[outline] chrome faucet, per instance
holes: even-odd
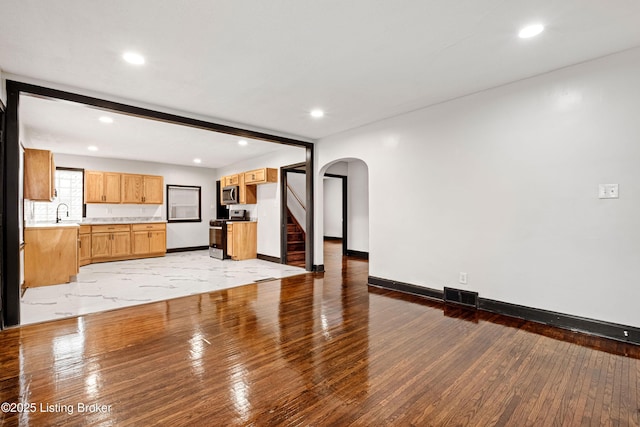
[[[57,223],[61,222],[60,213],[60,208],[61,206],[65,206],[66,208],[66,216],[69,217],[69,207],[65,203],[61,203],[57,206],[56,213],[56,223]]]

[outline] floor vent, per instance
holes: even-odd
[[[452,303],[462,305],[468,307],[472,307],[477,309],[478,305],[478,293],[469,291],[444,287],[444,303]]]

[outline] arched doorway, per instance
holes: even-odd
[[[318,222],[319,230],[317,237],[323,241],[323,260],[330,261],[327,257],[345,256],[365,259],[369,259],[369,180],[368,167],[362,159],[345,158],[333,161],[321,168],[319,175],[322,188],[322,220]],[[332,259],[330,263],[325,262],[326,265],[344,265],[335,263],[336,259]]]

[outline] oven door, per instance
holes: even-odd
[[[209,226],[209,253],[210,257],[220,259],[224,259],[226,255],[226,228],[225,224],[215,225]]]

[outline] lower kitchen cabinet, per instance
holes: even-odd
[[[98,260],[110,260],[105,258],[110,258],[121,259],[131,254],[131,236],[129,224],[119,224],[115,225],[106,225],[92,226],[91,241],[91,249],[92,262]]]
[[[148,257],[163,256],[166,252],[166,223],[149,223],[137,224],[125,224],[95,225],[91,226],[91,256],[90,263],[143,258]]]
[[[24,287],[32,287],[68,283],[78,272],[78,226],[52,226],[50,227],[43,227],[25,228],[24,235],[25,244],[24,249]]]
[[[156,223],[158,224],[132,224],[132,255],[143,255],[162,254],[166,253],[166,224]]]
[[[78,242],[78,258],[79,266],[87,265],[91,263],[91,252],[92,248],[91,241],[91,226],[85,225],[80,226]]]
[[[257,222],[253,221],[248,222],[239,222],[227,223],[227,253],[232,259],[237,260],[253,259],[257,257]]]

